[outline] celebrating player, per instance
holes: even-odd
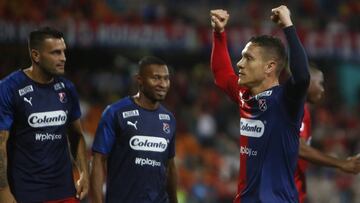
[[[165,99],[170,86],[169,73],[167,66],[163,61],[155,57],[144,57],[139,64],[139,72],[137,76],[137,80],[139,91],[135,96],[127,97],[107,107],[104,112],[98,127],[93,145],[93,149],[94,155],[91,176],[91,185],[92,197],[95,203],[99,203],[103,202],[103,185],[106,173],[106,202],[109,203],[143,203],[147,202],[166,203],[177,203],[176,190],[176,174],[174,161],[175,151],[175,134],[176,122],[174,116],[159,103]]]
[[[77,93],[72,82],[62,77],[66,60],[65,54],[66,46],[61,32],[48,28],[43,28],[30,33],[28,44],[32,66],[23,70],[17,70],[1,81],[0,86],[0,202],[4,203],[21,202],[42,202],[57,201],[65,203],[75,203],[84,198],[88,191],[88,174],[84,140],[79,119],[81,115]],[[77,156],[77,166],[80,171],[80,179],[74,184],[72,172],[72,164],[69,153],[67,135],[67,130],[73,132],[68,136],[78,136],[80,140],[78,145]]]
[[[298,135],[303,114],[303,107],[310,78],[308,68],[306,55],[299,40],[290,17],[290,12],[285,5],[272,9],[271,19],[283,29],[289,48],[289,57],[292,76],[284,85],[279,85],[278,76],[287,63],[286,51],[280,40],[271,36],[259,36],[251,38],[242,51],[242,58],[237,64],[238,70],[236,75],[233,70],[227,47],[225,28],[230,15],[224,10],[212,10],[210,14],[214,40],[211,58],[211,69],[215,78],[215,84],[221,88],[231,99],[237,103],[240,109],[240,170],[237,194],[233,202],[254,202],[283,203],[298,202],[298,196],[294,180],[294,173],[298,156],[299,142]]]

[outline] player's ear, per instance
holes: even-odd
[[[265,69],[265,73],[269,73],[268,74],[272,72],[275,72],[276,70],[277,63],[274,61],[272,60],[268,62]]]
[[[141,86],[142,86],[143,83],[142,78],[140,74],[136,74],[138,75],[135,75],[135,79],[138,85]]]
[[[31,49],[31,53],[30,53],[32,61],[36,62],[34,63],[39,63],[40,59],[40,55],[39,51],[35,49]]]

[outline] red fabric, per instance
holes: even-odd
[[[295,181],[296,185],[299,195],[299,199],[300,203],[304,203],[306,196],[306,177],[305,173],[307,169],[308,165],[307,161],[300,158],[299,157],[297,168],[295,172]],[[311,118],[308,105],[307,103],[304,107],[304,115],[301,128],[300,131],[300,138],[304,139],[308,145],[309,143],[310,145],[311,137]]]
[[[70,197],[72,198],[69,198],[58,200],[47,201],[43,203],[80,203],[80,200],[79,200],[74,197]]]
[[[219,33],[213,32],[213,47],[211,57],[211,68],[214,75],[215,80],[215,84],[220,88],[235,102],[239,105],[240,109],[240,117],[248,118],[251,116],[243,110],[241,110],[247,107],[245,103],[242,103],[240,98],[248,94],[247,89],[238,85],[238,75],[234,71],[228,51],[226,34],[225,32]],[[247,156],[240,156],[240,172],[238,180],[238,189],[237,194],[234,200],[234,203],[240,203],[240,195],[242,191],[246,186],[247,182],[246,174]],[[244,136],[240,136],[240,147],[246,147],[248,144],[248,138]]]

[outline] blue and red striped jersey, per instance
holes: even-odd
[[[292,26],[284,29],[285,34],[290,48],[290,65],[292,73],[292,77],[282,85],[272,87],[256,95],[251,95],[249,89],[238,86],[238,76],[234,73],[227,47],[227,41],[225,32],[219,33],[214,33],[214,39],[211,60],[211,69],[214,75],[216,85],[220,87],[230,98],[238,104],[240,111],[240,168],[238,184],[238,191],[234,201],[236,203],[260,202],[273,203],[281,203],[298,202],[298,195],[294,181],[294,173],[297,162],[299,142],[299,131],[303,114],[303,107],[310,76],[308,71],[306,55],[296,34],[295,28]]]

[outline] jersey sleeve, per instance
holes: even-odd
[[[233,101],[238,102],[238,96],[240,88],[238,84],[238,77],[235,73],[232,67],[231,61],[228,50],[227,44],[227,40],[225,32],[220,33],[214,32],[213,35],[213,44],[211,56],[211,70],[214,76],[215,80],[215,84],[227,94]]]
[[[71,122],[80,118],[81,117],[81,113],[79,101],[79,97],[77,92],[73,83],[69,82],[67,84],[69,92],[71,96],[72,107],[72,111],[70,112],[69,117]]]
[[[92,149],[94,152],[98,152],[106,155],[110,152],[115,142],[116,135],[115,132],[115,113],[109,105],[104,111],[96,131],[95,138],[93,144]]]
[[[308,87],[310,80],[310,75],[308,67],[308,60],[304,49],[296,33],[296,30],[294,26],[291,26],[284,29],[284,32],[288,43],[289,51],[289,60],[290,66],[291,76],[286,82],[284,87],[285,91],[284,94],[286,107],[289,113],[291,118],[297,120],[302,117],[302,111],[298,111],[298,109],[302,108],[305,102],[306,95]]]
[[[172,138],[170,141],[169,146],[169,154],[168,159],[170,159],[174,157],[175,157],[175,150],[176,152],[175,148],[176,144],[175,146],[176,134],[176,121],[174,117],[172,117],[173,123],[174,128]]]
[[[0,130],[10,130],[12,124],[14,119],[14,103],[11,101],[14,101],[13,96],[14,98],[14,92],[8,84],[8,83],[4,81],[0,81]]]
[[[300,137],[305,139],[305,141],[306,139],[307,141],[310,136],[311,126],[311,119],[309,109],[307,106],[308,105],[305,105],[304,110],[304,114],[301,127],[300,130]]]

